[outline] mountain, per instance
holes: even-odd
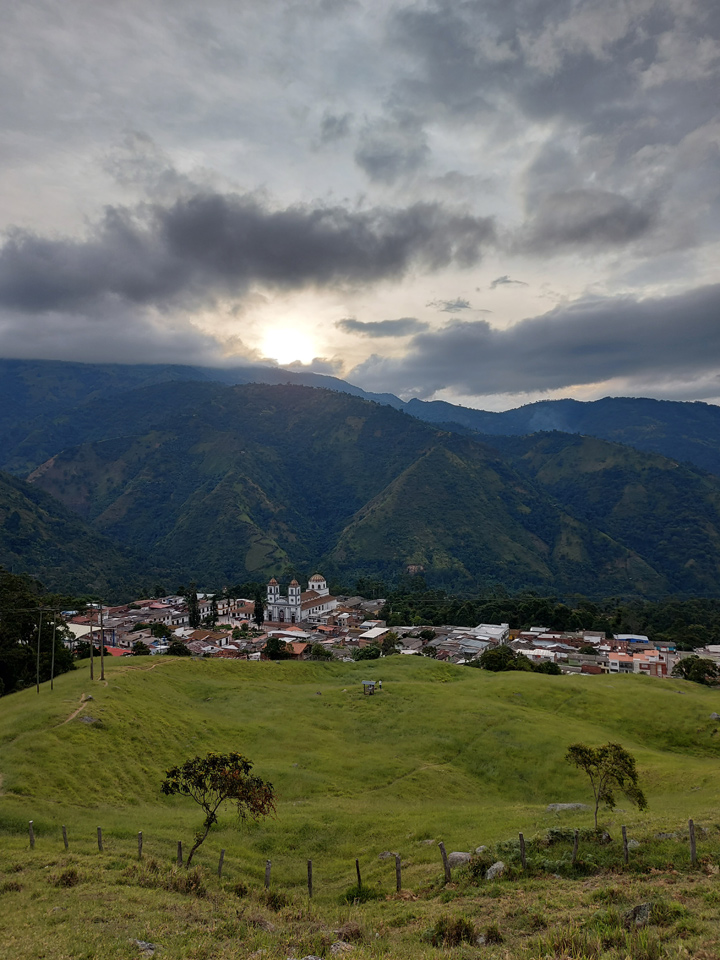
[[[493,437],[492,441],[511,464],[542,487],[566,510],[580,520],[639,553],[657,570],[662,569],[675,591],[714,593],[720,580],[720,486],[716,478],[660,456],[642,453],[592,437],[574,436],[556,432],[525,437]]]
[[[570,492],[547,483],[541,471],[533,472],[512,439],[488,438],[492,443],[439,430],[393,408],[340,393],[303,387],[172,382],[92,401],[58,426],[61,447],[28,478],[111,539],[139,552],[157,567],[170,566],[181,576],[215,586],[297,570],[299,576],[320,565],[326,574],[350,583],[358,574],[380,574],[393,579],[410,567],[423,570],[430,582],[459,588],[499,582],[507,586],[601,594],[630,593],[655,596],[676,590],[716,593],[713,562],[720,481],[658,458],[650,458],[619,445],[606,445],[627,479],[642,474],[649,503],[664,502],[666,511],[678,510],[688,528],[702,530],[707,554],[685,568],[663,554],[661,540],[643,541],[645,501],[639,501],[635,514],[628,506],[622,524],[590,515]],[[52,429],[45,427],[34,438],[46,450],[53,443]],[[677,481],[658,490],[669,472]]]
[[[440,428],[491,435],[524,435],[551,430],[594,436],[689,463],[720,476],[720,407],[711,404],[653,400],[642,398],[606,398],[588,403],[572,400],[542,401],[499,413],[463,407],[443,401],[402,400],[391,394],[372,394],[339,378],[257,365],[217,368],[175,365],[122,365],[0,359],[0,468],[23,475],[51,455],[54,440],[42,447],[42,436],[64,437],[63,428],[80,420],[87,405],[104,398],[110,406],[114,399],[150,385],[187,382],[232,385],[255,383],[304,385],[336,391],[394,407]],[[79,442],[68,434],[67,443]]]
[[[720,407],[700,402],[661,401],[644,398],[605,398],[590,402],[571,400],[542,401],[499,413],[470,409],[440,401],[426,402],[414,399],[402,406],[406,412],[428,422],[450,426],[454,424],[488,435],[525,435],[546,431],[588,435],[625,444],[634,448],[687,462],[720,476]]]
[[[190,382],[232,385],[252,383],[291,384],[318,387],[354,395],[399,408],[403,406],[402,401],[390,394],[372,394],[337,378],[311,373],[300,373],[275,367],[241,366],[230,368],[207,368],[194,366],[139,364],[95,364],[58,361],[0,359],[0,468],[23,475],[50,454],[41,446],[36,449],[43,436],[62,437],[73,443],[72,434],[67,436],[62,432],[65,426],[75,429],[90,406],[105,399],[105,411],[110,410],[116,398],[122,397],[123,406],[131,393],[152,385]]]
[[[37,579],[53,592],[97,595],[111,601],[142,592],[142,584],[156,573],[146,562],[134,556],[121,545],[100,534],[57,500],[39,488],[11,475],[0,472],[0,566],[16,573],[26,573]]]

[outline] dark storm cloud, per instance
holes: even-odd
[[[653,222],[651,210],[642,208],[621,195],[599,190],[576,189],[551,194],[542,198],[537,211],[528,224],[525,235],[519,238],[519,247],[543,253],[549,247],[576,246],[599,246],[622,245],[639,238],[649,230]]]
[[[108,297],[135,304],[161,306],[183,301],[189,304],[212,300],[214,295],[242,293],[255,282],[283,289],[363,283],[402,277],[411,265],[432,271],[452,264],[468,268],[480,259],[482,246],[493,238],[492,220],[452,212],[435,203],[417,203],[404,209],[380,208],[357,211],[342,207],[301,204],[276,211],[249,195],[202,194],[165,206],[151,203],[135,209],[110,208],[89,237],[83,240],[46,238],[26,231],[12,231],[0,253],[0,306],[32,312],[81,309]]]
[[[720,285],[713,285],[672,297],[638,301],[627,298],[582,301],[556,309],[541,317],[525,320],[505,330],[493,329],[487,321],[459,322],[435,332],[426,332],[415,337],[406,356],[398,361],[374,357],[354,369],[348,378],[365,388],[428,396],[441,389],[452,388],[466,395],[547,391],[583,384],[593,384],[620,377],[674,377],[677,381],[711,371],[720,365]]]
[[[429,307],[433,307],[442,312],[450,312],[452,313],[464,310],[472,309],[470,302],[468,300],[461,298],[457,298],[453,300],[437,300],[431,301],[426,305]]]
[[[371,338],[400,337],[418,333],[428,328],[428,324],[424,323],[413,317],[405,317],[392,320],[368,322],[363,322],[353,318],[346,318],[336,322],[335,326],[347,333],[356,334]]]

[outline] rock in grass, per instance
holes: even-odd
[[[652,908],[652,902],[648,902],[637,905],[626,912],[623,919],[628,928],[645,926],[649,922]]]
[[[710,718],[712,720],[720,720],[720,714],[719,714],[715,712],[711,713]]]
[[[471,859],[471,854],[467,852],[459,852],[451,852],[448,856],[448,863],[451,868],[462,866],[468,863]]]
[[[393,852],[385,851],[378,855],[378,859],[383,860],[393,858],[397,855]]]
[[[591,807],[583,803],[551,803],[546,808],[547,812],[559,812],[571,810],[590,810]]]
[[[475,848],[475,854],[480,854],[484,853],[487,849],[486,845],[481,845]]]
[[[502,876],[505,871],[505,864],[501,861],[497,861],[490,867],[488,869],[485,876],[486,880],[493,880]]]
[[[339,940],[331,945],[330,950],[333,956],[341,956],[348,952],[354,951],[354,945],[350,943]]]
[[[640,847],[640,843],[638,840],[634,839],[629,839],[627,845],[629,849],[634,849]]]
[[[152,957],[158,948],[156,944],[138,939],[130,939],[130,943],[138,948],[146,957]]]

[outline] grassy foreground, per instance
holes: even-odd
[[[107,663],[107,684],[90,683],[87,664],[49,686],[0,699],[0,940],[3,958],[137,957],[142,951],[131,939],[159,944],[159,957],[244,957],[264,949],[268,958],[327,954],[337,940],[353,946],[334,950],[356,956],[432,956],[452,948],[458,956],[521,957],[719,956],[715,930],[720,919],[719,842],[714,822],[720,777],[717,692],[684,683],[632,677],[551,677],[523,674],[495,675],[400,656],[372,664],[239,663],[158,658]],[[162,797],[158,788],[166,767],[207,750],[239,750],[255,761],[255,772],[274,783],[279,799],[277,819],[237,829],[227,814],[197,854],[198,875],[172,868],[178,839],[187,847],[202,817],[189,800]],[[570,741],[595,743],[617,739],[636,756],[650,806],[643,815],[623,804],[602,818],[614,841],[603,848],[583,839],[578,868],[569,865],[569,844],[540,842],[550,828],[590,828],[592,812],[548,813],[547,803],[590,800],[587,782],[562,759]],[[501,844],[486,855],[504,859],[511,875],[489,884],[480,870],[457,870],[449,887],[444,885],[437,843],[441,839],[449,851]],[[360,860],[364,886],[382,895],[381,899],[341,905],[340,898],[355,882],[355,857]],[[656,902],[649,926],[628,931],[621,921],[625,910],[644,901]],[[699,865],[693,870],[682,830],[689,816],[708,830],[698,836]],[[521,872],[516,845],[502,844],[521,830],[528,839],[529,870]],[[624,867],[619,839],[621,823],[640,844]],[[363,698],[360,680],[377,676],[383,679],[383,693]],[[395,894],[395,857],[380,858],[388,850],[401,854],[403,893]],[[272,860],[271,899],[262,892],[265,862]],[[314,898],[307,901],[307,859],[314,860]],[[26,828],[33,819],[37,845],[31,852]],[[226,850],[222,880],[215,875],[220,849]],[[137,831],[143,831],[144,859],[137,861]],[[103,829],[104,852],[97,851],[96,827]],[[61,825],[66,824],[71,848],[64,851]],[[658,832],[680,832],[680,837],[656,840]]]

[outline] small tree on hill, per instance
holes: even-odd
[[[268,816],[275,811],[275,797],[272,784],[250,774],[252,763],[240,753],[233,752],[228,754],[209,753],[204,757],[196,757],[166,771],[166,775],[161,787],[162,792],[168,796],[181,795],[190,797],[201,807],[205,815],[202,829],[198,831],[186,862],[188,868],[195,853],[206,838],[211,828],[217,821],[217,812],[224,802],[231,802],[235,807],[240,821]]]
[[[278,637],[269,637],[266,643],[264,650],[266,657],[270,660],[277,660],[290,659],[291,653],[287,644]]]
[[[607,743],[598,747],[590,747],[580,742],[569,747],[565,759],[586,773],[590,780],[595,800],[594,817],[596,830],[598,825],[598,809],[601,802],[613,810],[616,804],[614,791],[620,789],[630,801],[637,805],[640,810],[647,808],[647,801],[639,785],[635,759],[621,745],[614,743]]]

